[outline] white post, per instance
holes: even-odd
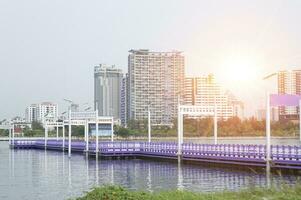
[[[69,108],[69,121],[68,136],[68,156],[70,159],[71,155],[71,127],[72,129],[71,122],[72,124],[71,119],[72,121],[71,116],[71,108]]]
[[[111,127],[111,142],[115,141],[114,140],[114,119],[112,116]]]
[[[182,137],[182,131],[181,124],[183,124],[182,118],[181,115],[182,115],[180,109],[180,104],[178,104],[178,156],[181,156],[182,152],[182,140],[181,135]]]
[[[299,139],[301,142],[301,98],[299,101]]]
[[[13,123],[12,132],[12,142],[14,146],[14,125]]]
[[[10,126],[9,131],[9,145],[11,145],[11,134],[12,130]]]
[[[184,141],[184,118],[183,120],[184,116],[181,112],[180,116],[181,124],[180,122],[180,127],[181,127],[180,131],[181,135],[180,133],[181,143],[181,147],[182,149],[182,145]]]
[[[150,117],[151,119],[150,109],[150,105],[148,105],[148,141],[150,144],[151,140],[151,120]]]
[[[95,149],[96,153],[96,156],[98,156],[99,149],[99,145],[98,142],[99,144],[98,129],[98,108],[96,108],[95,124],[95,128],[96,128],[95,132],[96,136],[96,151]]]
[[[216,104],[215,102],[214,109],[214,144],[216,145],[218,143],[217,138],[218,140],[217,135],[217,109]]]
[[[45,132],[44,140],[46,140],[44,142],[45,150],[47,147],[48,133],[48,127],[46,123],[45,124],[45,128],[44,126]]]
[[[84,139],[85,143],[87,139],[85,138],[87,138],[86,135],[87,137],[86,130],[87,120],[86,122],[85,120],[84,131]]]
[[[58,122],[57,121],[56,134],[56,140],[58,140],[59,134],[57,133],[59,133],[58,129],[59,130],[58,126]]]
[[[85,132],[86,146],[86,152],[88,152],[89,148],[89,144],[88,137],[89,139],[88,132],[88,127],[89,125],[87,121],[86,120],[85,128]]]
[[[266,104],[266,171],[268,179],[268,183],[269,183],[270,167],[270,163],[271,157],[270,153],[271,153],[271,141],[270,124],[270,96],[268,92],[267,91]]]
[[[63,143],[62,141],[63,148],[63,152],[65,148],[65,124],[63,120],[63,126],[62,130],[63,134],[62,132],[63,138]]]

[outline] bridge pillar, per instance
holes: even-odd
[[[62,136],[63,134],[62,148],[64,152],[65,149],[65,125],[63,121]]]
[[[72,128],[71,123],[72,125],[71,118],[71,107],[69,110],[69,121],[68,136],[68,157],[71,158],[71,133],[72,129],[71,131]]]
[[[216,145],[218,143],[217,134],[217,109],[216,104],[215,102],[214,109],[214,144]]]
[[[89,146],[89,134],[88,136],[89,132],[88,134],[89,126],[88,122],[86,122],[85,127],[85,136],[86,146],[85,150],[88,154]]]
[[[14,131],[14,124],[12,127],[12,145],[13,147],[15,143],[14,142],[14,134],[15,136]]]
[[[59,134],[59,128],[57,124],[56,131],[56,140],[58,140]]]
[[[112,116],[111,127],[111,142],[115,141],[114,140],[114,120]]]
[[[12,130],[13,129],[9,128],[9,145],[13,145],[11,143],[11,136]]]
[[[48,134],[48,127],[45,123],[45,129],[44,127],[45,130],[44,141],[45,151],[47,148]]]
[[[98,159],[99,147],[99,143],[98,128],[98,107],[96,110],[95,125],[96,131],[95,129],[96,139],[96,144],[95,149],[96,147],[95,152],[96,156]]]

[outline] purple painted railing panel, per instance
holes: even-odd
[[[188,159],[213,159],[221,161],[225,160],[232,161],[257,162],[265,162],[266,149],[265,145],[251,145],[229,144],[206,144],[184,143],[182,146],[182,157]],[[115,142],[99,142],[99,153],[107,155],[136,155],[134,154],[165,157],[176,157],[178,154],[178,147],[177,143],[171,142],[146,142],[119,141]],[[275,164],[286,164],[299,165],[301,169],[301,146],[277,145],[273,145],[271,148],[271,158]],[[14,140],[14,148],[40,148],[45,146],[45,140]],[[72,141],[71,145],[72,151],[85,151],[86,147],[86,143],[83,141]],[[63,140],[47,140],[47,148],[54,149],[62,149],[63,144]],[[96,142],[89,142],[89,152],[95,152]],[[65,148],[68,148],[68,140],[65,140]]]

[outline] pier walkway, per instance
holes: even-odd
[[[211,163],[230,164],[235,164],[239,165],[265,167],[266,165],[265,155],[266,149],[265,145],[255,145],[223,144],[206,144],[184,143],[182,146],[182,151],[180,156],[178,152],[178,144],[173,142],[147,142],[125,141],[105,142],[99,142],[98,157],[147,157],[154,158],[175,159],[179,158],[184,161],[195,161]],[[277,145],[271,145],[271,160],[272,158],[271,168],[294,169],[301,169],[301,146]],[[39,149],[60,150],[60,151],[68,149],[68,139],[63,144],[63,140],[48,140],[45,146],[45,140],[13,140],[15,141],[9,145],[13,148],[18,149],[28,148],[29,149]],[[85,152],[90,155],[96,155],[96,146],[95,142],[89,142],[88,152],[86,149],[86,141],[72,141],[71,143],[71,151],[74,152],[84,153]]]

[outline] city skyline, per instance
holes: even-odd
[[[300,66],[301,57],[300,44],[297,38],[301,31],[297,24],[300,17],[298,10],[301,5],[299,1],[254,1],[250,2],[228,1],[214,1],[210,2],[200,1],[172,1],[161,2],[159,7],[153,2],[142,3],[138,1],[127,1],[116,4],[112,3],[96,2],[83,3],[78,1],[68,2],[36,2],[32,1],[16,4],[4,0],[0,8],[3,24],[1,28],[1,44],[0,51],[3,52],[0,61],[1,84],[2,97],[0,101],[1,109],[0,118],[9,118],[23,113],[24,107],[34,102],[48,101],[57,102],[60,106],[62,112],[67,109],[67,104],[63,102],[63,98],[68,98],[77,103],[82,104],[88,102],[93,106],[93,66],[99,63],[115,64],[126,72],[127,64],[127,53],[129,49],[147,48],[156,51],[167,51],[175,49],[183,52],[185,58],[186,74],[196,76],[212,73],[216,75],[218,81],[231,91],[240,99],[245,102],[246,115],[250,116],[264,101],[265,88],[276,88],[277,80],[272,80],[265,83],[260,79],[267,74],[284,69],[295,69]],[[241,80],[245,75],[244,69],[254,75],[247,81]],[[237,80],[233,80],[232,72],[239,69],[240,75]],[[137,16],[147,16],[138,20]],[[248,67],[240,69],[244,64]],[[226,72],[230,72],[227,76],[223,76]],[[254,71],[253,66],[259,68]],[[78,88],[84,90],[79,93]],[[154,9],[160,14],[155,14]],[[137,10],[138,5],[141,9]]]

